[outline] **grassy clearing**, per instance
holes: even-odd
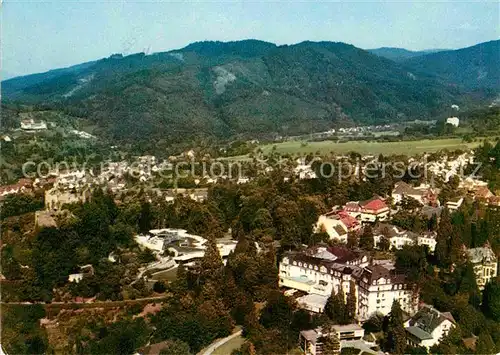
[[[214,350],[213,355],[226,355],[231,354],[232,351],[240,348],[246,340],[246,339],[241,336],[237,336],[216,349]]]
[[[152,279],[157,280],[161,280],[168,281],[170,282],[175,280],[177,275],[177,267],[173,268],[155,273],[152,275]]]
[[[280,154],[303,154],[316,153],[318,150],[322,155],[331,153],[336,154],[345,154],[352,151],[357,152],[363,155],[377,155],[381,154],[386,155],[398,154],[411,155],[434,152],[445,149],[452,150],[463,149],[461,150],[472,149],[480,145],[480,141],[469,143],[465,143],[461,138],[453,138],[449,139],[424,140],[412,141],[390,142],[379,142],[351,141],[343,143],[339,143],[331,141],[313,142],[309,142],[291,141],[273,144],[267,144],[260,147],[265,154],[270,153],[274,146],[276,147],[276,152]]]

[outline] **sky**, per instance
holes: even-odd
[[[1,29],[2,69],[4,77],[45,71],[106,57],[114,53],[130,54],[143,51],[149,53],[181,48],[194,41],[209,40],[227,41],[253,38],[280,44],[292,44],[307,40],[342,41],[365,49],[387,46],[417,50],[439,48],[460,48],[500,38],[500,22],[499,5],[497,1],[435,1],[417,0],[381,1],[377,0],[324,2],[311,0],[295,1],[150,1],[103,0],[99,1],[72,0],[48,1],[31,1],[2,0]]]

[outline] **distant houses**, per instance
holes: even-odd
[[[447,117],[446,123],[449,124],[453,125],[454,127],[458,127],[460,122],[459,118],[457,117],[449,117],[448,119]]]
[[[45,130],[47,129],[47,125],[45,121],[40,121],[36,122],[34,119],[26,119],[21,121],[21,128],[22,130],[31,131],[36,131]]]

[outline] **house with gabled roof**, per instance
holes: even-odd
[[[359,230],[361,226],[360,222],[355,218],[351,216],[345,211],[333,211],[320,216],[319,217],[314,229],[317,232],[325,231],[328,234],[331,240],[336,240],[345,243],[347,243],[348,232],[355,231]]]
[[[467,252],[469,260],[472,263],[476,277],[476,281],[478,286],[480,290],[484,289],[485,285],[493,278],[497,277],[498,267],[498,260],[495,254],[488,243],[485,246],[477,248],[468,249]]]
[[[390,209],[387,205],[384,199],[379,196],[375,195],[371,199],[364,201],[360,201],[348,202],[344,207],[344,211],[350,216],[358,219],[362,222],[372,222],[388,220]]]
[[[429,305],[424,305],[414,316],[405,322],[405,327],[408,344],[412,346],[420,346],[425,347],[428,349],[434,345],[439,343],[449,332],[453,328],[456,326],[456,322],[450,312],[441,312]]]
[[[405,230],[394,225],[384,223],[380,223],[373,229],[375,247],[379,247],[381,241],[384,237],[388,239],[391,247],[394,249],[402,249],[406,245],[427,245],[431,252],[435,251],[436,241],[436,232],[430,232],[417,233]]]

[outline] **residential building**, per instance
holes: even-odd
[[[364,268],[362,276],[359,278],[358,297],[358,317],[361,319],[367,319],[373,314],[377,312],[386,315],[390,312],[393,301],[396,300],[400,303],[402,310],[411,315],[415,313],[418,303],[418,296],[415,292],[412,285],[406,281],[405,275],[399,274],[394,270],[390,270],[380,265],[372,265]]]
[[[84,202],[90,199],[91,193],[89,189],[80,190],[74,189],[60,189],[53,187],[53,188],[45,191],[45,207],[47,210],[51,210],[55,211],[59,210],[66,204]]]
[[[380,242],[384,237],[388,239],[391,247],[395,249],[401,249],[405,245],[427,245],[431,252],[435,251],[436,241],[436,232],[427,232],[418,234],[413,232],[404,230],[396,226],[390,224],[380,223],[373,229],[375,247],[380,247]]]
[[[339,346],[338,353],[340,353],[340,341],[347,340],[359,340],[363,338],[364,334],[364,329],[357,324],[349,324],[347,325],[333,325],[330,332],[321,327],[314,329],[304,330],[299,333],[299,346],[305,354],[312,355],[316,355],[323,354],[322,347],[322,338],[326,336],[335,336],[339,341]]]
[[[347,238],[348,232],[360,230],[361,226],[360,222],[355,218],[351,216],[345,211],[333,211],[320,216],[319,217],[315,227],[315,231],[318,232],[325,231],[329,236],[331,240],[337,240],[344,243],[347,243]]]
[[[454,127],[458,127],[460,121],[458,117],[449,117],[448,119],[447,117],[446,123],[449,124],[453,125]]]
[[[450,312],[441,312],[429,305],[424,305],[414,316],[405,322],[405,328],[407,336],[407,341],[409,345],[426,347],[428,349],[434,345],[439,343],[448,333],[453,328],[456,326],[456,322]]]
[[[351,216],[360,220],[363,222],[370,222],[383,221],[388,219],[390,208],[388,207],[383,199],[375,195],[372,199],[365,201],[348,202],[344,207],[344,211]]]
[[[34,131],[35,130],[46,130],[47,128],[47,126],[46,122],[42,121],[37,122],[36,123],[34,119],[26,119],[21,121],[21,129],[26,130]]]
[[[436,197],[435,192],[431,188],[424,186],[416,188],[402,181],[396,183],[391,195],[394,204],[398,204],[406,197],[412,198],[419,202],[420,204],[425,205],[429,203],[433,203]]]
[[[496,256],[490,246],[487,244],[483,247],[468,249],[467,252],[470,261],[473,265],[476,277],[476,281],[478,286],[481,291],[484,287],[491,279],[496,277],[498,273],[498,261]]]

